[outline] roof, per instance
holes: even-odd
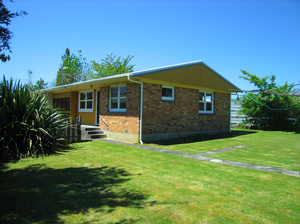
[[[178,64],[167,66],[150,69],[135,72],[120,74],[89,80],[76,83],[68,84],[60,86],[53,87],[45,89],[42,91],[49,92],[56,92],[60,91],[65,92],[69,89],[77,90],[77,91],[85,87],[91,87],[102,86],[105,84],[110,84],[118,82],[126,81],[128,76],[131,76],[131,78],[143,78],[147,77],[148,78],[150,74],[158,73],[176,69],[181,69],[187,67],[198,65],[201,65],[205,67],[234,88],[231,89],[234,89],[239,90],[239,88],[233,84],[231,82],[221,75],[207,65],[201,60],[192,62]]]
[[[167,66],[161,67],[145,70],[134,72],[132,73],[133,77],[136,77],[150,74],[169,70],[173,69],[182,68],[195,65],[200,65],[200,64],[206,67],[222,79],[234,87],[236,93],[236,90],[241,90],[238,87],[217,72],[201,60],[198,61],[196,61],[184,63]]]

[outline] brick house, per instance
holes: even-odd
[[[70,115],[73,119],[76,117],[81,116],[83,124],[99,125],[109,138],[134,142],[181,137],[204,133],[217,133],[230,131],[230,110],[231,94],[230,89],[240,89],[234,85],[201,61],[192,62],[130,73],[122,74],[55,87],[46,89],[49,100],[53,101],[54,105],[70,111]]]

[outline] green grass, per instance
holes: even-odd
[[[16,163],[2,163],[0,170],[0,223],[118,223],[284,223],[300,223],[300,182],[299,178],[218,164],[130,147],[99,142],[74,143],[74,148],[58,155],[35,159],[26,159]]]
[[[232,133],[215,135],[216,136],[204,136],[192,137],[184,139],[177,139],[174,143],[174,140],[162,141],[152,144],[148,144],[148,146],[193,154],[243,145],[249,145],[250,147],[235,150],[211,155],[209,157],[224,159],[248,163],[269,166],[294,170],[299,170],[300,158],[300,134],[292,132],[272,131],[264,131],[241,129],[233,129]]]

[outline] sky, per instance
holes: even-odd
[[[135,65],[134,71],[138,71],[177,64],[201,60],[242,90],[256,89],[249,81],[239,78],[242,74],[241,69],[261,77],[276,75],[276,83],[282,86],[285,82],[292,83],[299,83],[300,79],[299,69],[300,61],[300,0],[153,0],[149,1],[139,0],[32,0],[14,0],[14,4],[7,0],[3,0],[4,4],[12,12],[24,10],[28,12],[28,16],[14,18],[9,28],[14,34],[10,44],[12,52],[10,61],[5,63],[0,62],[0,72],[7,78],[11,77],[24,83],[28,82],[28,70],[32,71],[32,79],[34,83],[41,78],[48,82],[54,82],[58,69],[62,62],[61,58],[67,46],[73,54],[78,55],[78,50],[82,50],[82,55],[89,61],[95,60],[99,64],[110,52],[125,59],[129,55],[134,56],[130,63]]]

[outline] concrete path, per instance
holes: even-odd
[[[286,175],[295,177],[299,177],[299,172],[297,171],[289,170],[287,169],[277,168],[246,163],[227,160],[214,158],[205,156],[202,155],[212,155],[218,153],[229,151],[241,148],[248,147],[247,145],[240,146],[227,148],[223,149],[206,152],[196,154],[192,154],[162,149],[149,147],[141,145],[138,145],[130,143],[122,142],[106,139],[101,139],[100,141],[117,144],[125,145],[133,147],[138,148],[154,151],[164,153],[180,156],[190,158],[221,164],[234,166],[251,169],[269,172],[276,173],[280,173]]]

